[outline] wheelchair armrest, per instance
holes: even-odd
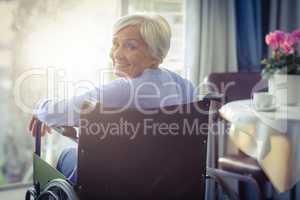
[[[222,101],[225,97],[225,95],[220,93],[211,93],[207,94],[207,95],[203,97],[203,100],[211,101],[212,100],[217,101],[221,103]]]

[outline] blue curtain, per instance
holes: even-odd
[[[236,19],[237,41],[238,68],[241,72],[257,72],[261,70],[260,62],[262,57],[263,47],[263,31],[262,26],[263,22],[262,17],[262,2],[264,1],[258,0],[253,0],[249,1],[241,0],[235,0],[236,14]]]
[[[260,62],[262,58],[270,56],[270,49],[266,46],[264,38],[270,31],[274,31],[278,29],[290,32],[300,27],[300,14],[299,10],[300,6],[300,1],[298,0],[235,0],[236,15],[237,45],[238,70],[244,72],[259,72],[261,68]]]

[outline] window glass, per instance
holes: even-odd
[[[118,13],[120,0],[103,1],[77,0],[12,0],[10,1],[0,1],[0,90],[1,94],[0,103],[1,116],[0,121],[0,185],[11,183],[32,181],[32,155],[34,147],[34,141],[28,131],[28,124],[32,115],[30,111],[36,106],[39,100],[44,98],[57,99],[67,98],[85,91],[99,84],[100,70],[110,67],[109,54],[111,39],[111,27],[114,21],[121,15]],[[59,151],[63,148],[73,144],[67,140],[59,138],[55,133],[42,139],[43,156],[48,162],[54,165]]]
[[[14,132],[14,122],[10,113],[12,106],[10,102],[12,99],[11,93],[12,89],[11,69],[13,52],[12,53],[13,40],[15,35],[13,31],[11,26],[13,22],[13,12],[17,6],[17,2],[7,1],[0,1],[0,69],[0,113],[1,113],[0,122],[1,129],[0,130],[0,186],[9,182],[16,182],[20,180],[20,175],[24,173],[26,166],[26,161],[21,157],[21,153],[18,146],[27,147],[28,143],[20,140]]]

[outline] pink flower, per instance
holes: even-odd
[[[285,33],[282,31],[275,31],[270,33],[266,36],[265,40],[267,45],[269,45],[272,49],[274,51],[276,50],[281,46],[284,41],[285,37]]]
[[[286,35],[283,42],[280,46],[286,54],[293,54],[295,49],[294,48],[297,42],[297,38],[292,34],[286,34]]]
[[[298,29],[293,32],[292,33],[293,36],[299,39],[300,39],[300,29]]]
[[[282,46],[283,51],[287,54],[293,54],[294,52],[294,48],[286,43],[285,42]]]

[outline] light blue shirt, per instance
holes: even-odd
[[[108,84],[95,88],[84,94],[79,96],[75,96],[70,99],[56,102],[50,101],[45,102],[35,111],[35,115],[42,121],[47,123],[50,126],[79,126],[80,114],[80,105],[86,100],[98,101],[105,107],[126,107],[143,108],[143,109],[160,107],[172,105],[179,105],[195,101],[197,95],[193,86],[190,82],[177,74],[168,70],[161,68],[157,69],[146,69],[141,76],[131,79],[123,79],[123,78],[113,81]]]

